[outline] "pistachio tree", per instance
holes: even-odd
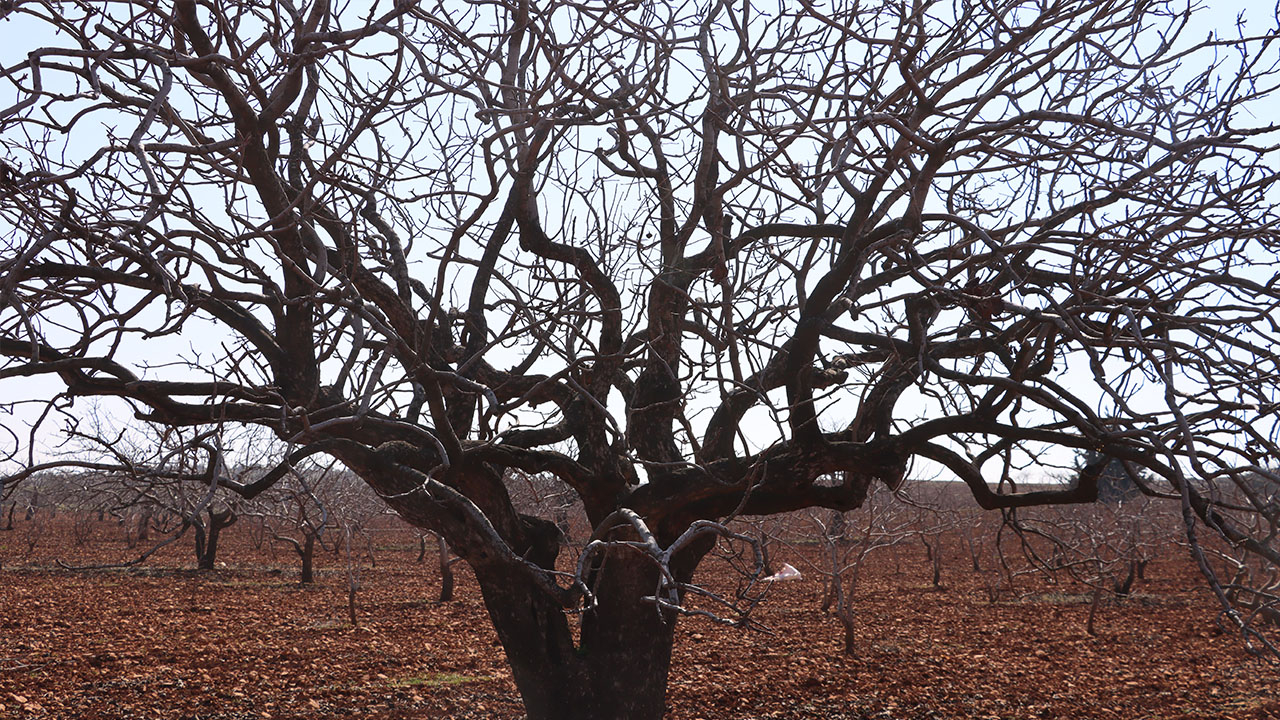
[[[14,409],[6,453],[16,475],[49,461],[42,453],[90,397],[116,408],[120,422],[191,428],[193,437],[259,425],[281,440],[278,467],[243,481],[217,472],[236,448],[205,442],[211,478],[246,498],[264,491],[313,454],[337,459],[410,523],[439,533],[473,569],[530,718],[660,718],[677,618],[691,609],[695,569],[736,515],[859,507],[874,482],[894,487],[912,470],[965,482],[978,506],[990,509],[1095,501],[1097,472],[1058,488],[1021,491],[1010,483],[1089,450],[1127,465],[1143,492],[1181,502],[1186,536],[1233,624],[1256,649],[1270,646],[1233,607],[1199,548],[1208,535],[1275,565],[1277,511],[1255,487],[1277,482],[1277,158],[1275,12],[1224,24],[1224,10],[1165,0],[793,3],[510,0],[368,2],[199,0],[54,3],[23,0],[0,5],[5,37],[0,72],[0,380]],[[507,484],[512,471],[555,478],[580,499],[594,533],[576,558],[566,558],[555,523],[518,511]]]

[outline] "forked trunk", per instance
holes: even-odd
[[[513,581],[510,575],[489,577],[489,573],[477,572],[489,613],[503,645],[530,720],[660,720],[663,716],[676,616],[641,598],[652,595],[658,582],[651,561],[632,553],[612,551],[589,584],[596,594],[597,606],[583,615],[580,642],[575,646],[565,610],[529,583]]]
[[[199,524],[196,525],[197,567],[202,570],[210,570],[215,569],[220,533],[226,528],[235,523],[238,517],[232,509],[216,512],[211,509],[208,512],[208,520],[207,527],[203,527]]]

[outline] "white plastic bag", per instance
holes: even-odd
[[[788,563],[784,563],[780,570],[774,574],[762,579],[762,581],[767,582],[787,580],[798,580],[802,578],[801,573],[795,568]]]

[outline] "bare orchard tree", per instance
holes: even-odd
[[[1149,562],[1176,542],[1179,536],[1176,507],[1172,502],[1143,496],[1117,503],[1100,502],[1090,507],[1039,508],[1009,519],[1010,541],[1017,543],[1025,564],[1018,574],[1042,574],[1053,580],[1068,580],[1089,593],[1092,599],[1085,630],[1094,635],[1098,610],[1101,604],[1122,601],[1142,587]],[[1210,556],[1217,553],[1211,545]]]
[[[74,523],[72,530],[77,545],[93,531],[92,519],[101,522],[108,513],[125,528],[126,544],[132,549],[140,542],[150,540],[152,528],[164,535],[135,557],[108,566],[121,567],[144,563],[159,550],[192,531],[197,569],[215,569],[222,531],[239,521],[243,498],[222,485],[243,485],[247,478],[261,476],[262,456],[271,444],[261,442],[262,428],[232,433],[206,428],[145,426],[155,432],[140,432],[135,428],[117,428],[94,406],[63,431],[68,437],[61,451],[44,462],[30,464],[8,478],[10,482],[42,479],[36,488],[55,501],[55,506],[71,510]],[[241,467],[228,467],[222,445],[225,441],[240,448]],[[93,564],[83,569],[107,567]]]
[[[22,0],[4,4],[0,115],[0,351],[6,400],[31,421],[10,461],[29,466],[84,396],[115,398],[118,415],[161,426],[266,427],[284,442],[279,469],[242,481],[214,473],[225,487],[251,498],[309,455],[328,454],[356,473],[408,522],[440,532],[473,569],[530,718],[660,718],[675,626],[694,570],[733,516],[859,507],[874,482],[896,487],[910,464],[961,479],[984,509],[1094,501],[1096,475],[1057,490],[1015,491],[1008,482],[1087,447],[1161,479],[1182,504],[1190,547],[1227,604],[1197,541],[1210,532],[1274,565],[1277,516],[1250,496],[1206,491],[1254,477],[1277,482],[1277,254],[1275,86],[1279,43],[1274,14],[1212,34],[1212,18],[1176,1],[752,3],[401,1],[362,6],[247,0],[54,4]],[[554,476],[580,498],[594,531],[579,563],[555,564],[562,547],[554,522],[518,512],[504,479],[510,469]]]
[[[425,561],[427,550],[427,537],[434,538],[436,546],[437,567],[440,577],[440,588],[437,598],[438,603],[453,602],[456,579],[453,567],[462,559],[454,555],[443,535],[428,531],[423,531],[418,535],[419,545],[418,563]]]
[[[823,577],[827,587],[821,606],[821,611],[835,616],[841,623],[844,633],[844,653],[853,656],[857,654],[857,634],[856,597],[865,563],[873,553],[905,545],[920,529],[917,517],[906,504],[895,502],[892,491],[883,487],[874,487],[858,512],[848,515],[835,510],[824,514],[811,509],[806,513],[823,547],[823,557],[815,562],[805,561],[811,571]]]
[[[335,498],[332,486],[341,480],[334,469],[309,462],[289,473],[287,478],[255,498],[253,502],[244,508],[243,514],[262,523],[272,542],[287,544],[297,556],[300,564],[300,584],[314,583],[314,563],[317,547],[325,548],[327,535],[331,544],[341,543],[338,527],[331,515],[331,506]]]

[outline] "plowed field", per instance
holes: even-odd
[[[432,553],[420,564],[415,536],[407,529],[380,530],[352,562],[328,550],[319,554],[317,584],[299,586],[295,556],[287,546],[254,545],[245,524],[227,529],[218,570],[197,573],[187,537],[133,569],[74,571],[56,565],[118,561],[140,552],[125,548],[120,530],[109,521],[82,533],[84,544],[75,545],[69,528],[39,517],[0,534],[0,717],[243,720],[251,718],[520,718],[523,711],[473,581],[461,563],[455,602],[435,603],[439,580]],[[857,590],[857,655],[843,654],[843,628],[820,610],[823,583],[814,576],[776,584],[753,616],[768,632],[748,631],[697,620],[682,620],[668,700],[672,720],[784,718],[1280,718],[1280,673],[1243,652],[1239,638],[1220,632],[1211,599],[1181,548],[1152,563],[1130,597],[1100,604],[1092,636],[1085,631],[1092,599],[1082,588],[1028,577],[993,601],[987,579],[954,547],[944,566],[942,589],[933,588],[922,546],[909,544],[874,557]],[[711,558],[702,569],[708,583],[729,582],[727,565]],[[790,560],[804,571],[803,548],[780,551],[774,561]],[[355,626],[349,619],[348,594],[351,578],[358,579]]]

